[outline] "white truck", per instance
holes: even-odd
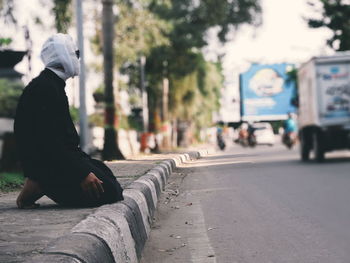
[[[310,152],[313,151],[316,161],[320,162],[324,161],[325,153],[333,150],[342,149],[350,149],[350,52],[337,52],[336,55],[313,58],[301,66],[298,71],[299,101],[298,118],[298,122],[300,145],[300,154],[303,161],[309,160]]]

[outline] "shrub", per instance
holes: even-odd
[[[17,81],[12,81],[5,79],[0,79],[0,117],[9,118],[14,118],[19,98],[22,93],[23,89],[23,85],[21,82]]]

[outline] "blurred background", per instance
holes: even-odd
[[[313,57],[331,56],[338,52],[350,49],[350,27],[348,21],[350,6],[348,1],[334,0],[219,0],[56,0],[0,0],[0,143],[1,169],[5,170],[15,166],[14,143],[12,133],[13,120],[18,99],[25,85],[44,68],[39,56],[42,45],[49,36],[58,32],[69,33],[83,51],[84,75],[67,81],[66,91],[70,102],[71,113],[82,138],[83,149],[88,152],[106,160],[127,158],[141,152],[164,152],[204,142],[218,143],[220,148],[220,136],[227,141],[245,144],[240,136],[245,136],[243,131],[256,122],[264,123],[255,125],[256,137],[257,142],[274,145],[276,133],[282,135],[288,115],[297,122],[299,96],[297,79],[299,67]]]

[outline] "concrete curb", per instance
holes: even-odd
[[[201,150],[177,155],[176,157],[163,161],[131,184],[125,189],[123,193],[125,200],[114,204],[102,206],[71,229],[70,233],[52,241],[41,253],[30,261],[38,263],[44,262],[59,263],[98,263],[124,263],[128,262],[132,263],[137,262],[141,258],[141,254],[151,230],[151,225],[157,205],[158,199],[166,184],[170,175],[175,168],[182,163],[197,159],[201,157],[209,154],[209,150]]]

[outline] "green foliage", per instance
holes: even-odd
[[[118,117],[118,129],[122,129],[129,130],[131,129],[141,131],[142,129],[142,123],[140,123],[132,116],[120,115],[122,116],[116,116],[117,119]],[[90,115],[89,116],[89,124],[98,127],[104,127],[105,124],[104,119],[104,114],[102,113],[97,113],[97,112]]]
[[[148,7],[148,0],[137,0],[133,1],[121,0],[116,0],[116,6],[118,11],[115,23],[115,58],[116,56],[115,62],[119,68],[138,62],[140,55],[148,55],[151,49],[157,46],[168,44],[168,40],[164,35],[169,31],[170,27],[169,22],[158,18],[158,16],[150,11]],[[100,53],[102,52],[102,33],[101,16],[95,13],[96,27],[96,34],[92,41],[95,52]]]
[[[299,90],[298,83],[298,72],[297,68],[294,68],[288,72],[287,73],[287,78],[286,82],[293,82],[295,85],[295,92],[291,100],[291,104],[297,107],[298,107]]]
[[[204,76],[203,87],[199,89],[201,95],[197,99],[196,105],[195,120],[197,127],[202,127],[206,126],[207,127],[212,124],[212,115],[214,111],[218,111],[220,106],[219,100],[221,94],[221,90],[223,87],[223,77],[221,67],[219,63],[213,63],[205,62],[205,72],[206,72]]]
[[[132,91],[129,94],[129,103],[131,106],[132,107],[141,107],[142,105],[142,101],[141,94],[138,94]]]
[[[261,22],[260,11],[260,0],[204,0],[200,1],[186,0],[115,0],[117,12],[117,18],[115,24],[115,57],[114,61],[121,73],[129,76],[129,91],[139,87],[140,71],[139,59],[142,54],[147,57],[146,69],[147,87],[150,115],[152,117],[159,114],[161,106],[163,80],[166,76],[169,80],[169,107],[171,118],[176,118],[184,120],[196,120],[198,125],[208,124],[211,120],[212,112],[218,109],[219,105],[220,90],[223,84],[223,79],[220,66],[205,61],[201,50],[207,43],[206,34],[210,28],[219,28],[218,37],[223,43],[227,40],[229,33],[237,29],[240,25],[245,23],[257,25]],[[101,17],[96,10],[94,15],[96,23],[96,34],[92,41],[96,53],[100,54],[102,50],[102,40]]]
[[[70,106],[69,108],[71,117],[73,121],[75,124],[78,123],[79,119],[79,109],[73,106]]]
[[[0,117],[13,118],[14,118],[19,98],[22,93],[23,89],[23,84],[19,82],[7,80],[8,79],[0,79]]]
[[[201,54],[198,54],[200,63],[197,70],[182,78],[174,76],[169,79],[171,84],[169,100],[170,98],[170,109],[173,115],[182,120],[190,121],[194,121],[197,127],[201,127],[210,125],[212,120],[212,113],[218,110],[220,105],[219,103],[220,91],[223,86],[223,76],[219,65],[205,61]]]
[[[130,115],[129,117],[128,115],[128,120],[129,128],[133,130],[140,131],[140,132],[143,131],[143,126],[142,122],[138,121],[134,116]]]
[[[350,50],[350,25],[349,21],[350,11],[350,4],[340,0],[312,0],[314,1],[309,1],[309,5],[319,14],[321,18],[317,19],[311,18],[307,20],[308,24],[311,28],[315,28],[326,27],[333,31],[333,36],[326,42],[330,47],[339,51]],[[317,6],[317,4],[321,6],[319,9]]]
[[[11,44],[12,42],[12,38],[0,38],[0,47],[5,46],[7,46]]]
[[[97,127],[104,127],[104,115],[101,113],[96,112],[88,116],[89,124],[90,124]]]
[[[130,128],[128,120],[128,117],[124,115],[120,115],[119,117],[118,115],[118,128],[120,129],[129,130]]]
[[[117,1],[117,5],[119,10],[118,19],[116,25],[116,47],[117,61],[123,63],[137,60],[141,54],[148,55],[151,49],[157,46],[166,45],[168,42],[164,35],[169,29],[169,24],[164,20],[159,19],[155,14],[149,11],[147,1],[133,1],[133,4],[127,4],[126,1]]]
[[[55,17],[55,26],[58,32],[63,33],[67,33],[67,31],[71,23],[72,19],[72,15],[71,0],[53,0],[54,5],[52,9],[52,11]]]
[[[161,18],[172,24],[171,30],[167,35],[170,45],[157,47],[153,49],[147,59],[148,93],[150,101],[151,112],[161,105],[162,78],[168,77],[170,82],[169,106],[172,116],[182,120],[195,121],[198,126],[205,125],[211,122],[212,112],[218,109],[219,105],[220,90],[222,86],[223,79],[220,67],[204,60],[201,50],[207,43],[206,34],[210,28],[218,28],[218,37],[223,43],[227,40],[229,33],[238,28],[242,24],[247,23],[255,25],[260,24],[260,0],[224,0],[220,1],[212,0],[193,1],[189,0],[153,0],[149,6],[151,11],[155,13]],[[164,61],[168,63],[164,67]]]
[[[170,35],[172,42],[177,48],[184,49],[194,47],[202,47],[206,45],[205,34],[208,29],[216,26],[220,29],[218,33],[220,40],[224,42],[227,40],[227,36],[231,29],[238,28],[242,23],[247,23],[255,25],[259,25],[261,21],[260,13],[261,9],[259,0],[203,0],[199,1],[187,0],[152,0],[150,6],[152,11],[156,13],[163,19],[172,21],[174,27]]]
[[[63,33],[67,33],[68,28],[71,24],[72,18],[72,11],[71,0],[52,0],[53,2],[52,12],[55,18],[55,27],[57,31]],[[0,0],[0,16],[6,23],[13,24],[17,24],[17,21],[15,17],[13,12],[15,8],[15,0]],[[38,25],[43,23],[39,17],[34,17],[33,19]],[[42,1],[43,8],[47,7],[47,2]]]
[[[23,184],[24,182],[24,178],[22,174],[18,173],[0,173],[0,191],[2,192],[6,192],[20,188]]]
[[[158,15],[150,11],[149,6],[149,0],[137,0],[133,1],[123,0],[116,0],[117,18],[115,22],[115,32],[114,51],[115,57],[114,62],[121,74],[128,75],[129,81],[127,88],[131,90],[140,88],[140,64],[139,60],[140,56],[148,56],[151,51],[156,47],[169,45],[169,41],[166,35],[172,27],[169,22],[158,17]],[[102,54],[102,34],[101,15],[96,11],[94,15],[94,18],[96,22],[96,34],[91,40],[93,48],[96,54]],[[126,87],[124,83],[118,82],[118,88]]]

